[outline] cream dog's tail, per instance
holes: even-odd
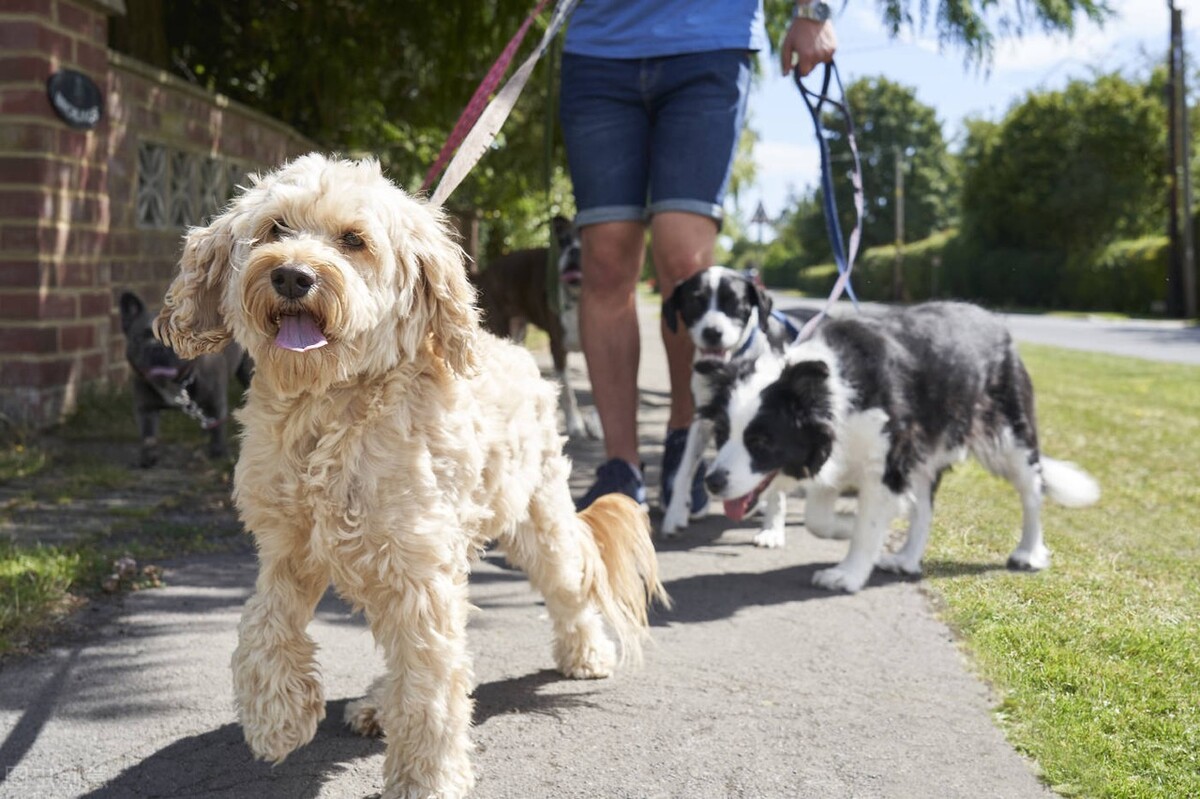
[[[656,599],[665,607],[671,607],[671,600],[659,578],[656,554],[651,541],[651,530],[647,513],[636,501],[622,494],[616,493],[602,496],[578,515],[594,541],[598,557],[585,557],[584,590],[613,628],[621,644],[622,660],[641,661],[641,641],[647,634],[649,604]]]

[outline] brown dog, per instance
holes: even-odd
[[[565,217],[557,216],[552,219],[552,232],[558,251],[557,286],[549,285],[548,247],[514,251],[492,261],[484,271],[471,276],[478,290],[484,325],[493,334],[523,343],[527,326],[530,322],[547,333],[554,368],[560,387],[560,402],[565,418],[567,434],[572,438],[599,438],[599,422],[595,417],[585,421],[567,377],[566,369],[568,352],[581,352],[579,341],[579,300],[582,283],[579,240],[573,224]],[[558,308],[552,307],[551,292],[557,292]]]

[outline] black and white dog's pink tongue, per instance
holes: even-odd
[[[297,352],[303,352],[321,347],[327,344],[327,340],[311,315],[307,314],[281,316],[279,330],[275,342],[278,347]]]
[[[727,517],[733,521],[740,521],[745,517],[749,510],[754,498],[754,492],[749,493],[736,499],[728,500],[724,500],[724,512]]]

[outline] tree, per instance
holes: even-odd
[[[964,154],[963,218],[967,232],[985,247],[1051,251],[1079,259],[1117,239],[1161,231],[1164,208],[1165,111],[1160,91],[1153,82],[1138,84],[1112,73],[1089,82],[1074,80],[1062,91],[1030,93],[998,125],[971,122]]]
[[[846,87],[847,104],[856,123],[856,140],[861,162],[864,203],[862,249],[895,241],[895,169],[897,154],[901,155],[905,186],[904,231],[905,241],[917,241],[946,226],[954,212],[955,170],[934,110],[916,99],[915,90],[880,77],[860,79]],[[783,225],[799,246],[802,264],[828,262],[832,257],[821,201],[821,189],[817,186],[794,208]],[[853,163],[846,136],[845,119],[837,112],[828,112],[822,117],[834,172],[834,190],[843,234],[848,238],[855,223],[852,181]]]
[[[135,0],[126,21],[114,31],[114,46],[126,47],[137,57],[155,61],[162,58],[137,42],[156,39],[134,35],[138,26],[164,25],[171,68],[191,82],[222,93],[289,124],[327,150],[353,155],[369,153],[380,158],[391,177],[410,191],[418,188],[460,113],[488,69],[531,9],[527,0],[444,0],[417,8],[384,0],[170,0]],[[489,252],[546,241],[549,218],[558,211],[573,211],[557,125],[549,155],[544,137],[552,114],[557,82],[545,79],[556,59],[547,57],[539,66],[493,149],[452,197],[451,205],[476,209],[487,223]],[[542,32],[536,23],[529,32],[522,54]],[[546,195],[548,163],[550,195]]]

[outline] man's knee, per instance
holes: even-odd
[[[664,286],[673,285],[713,265],[712,261],[718,230],[715,220],[698,214],[679,212],[663,212],[655,215],[652,224],[653,247],[655,268]]]
[[[640,223],[624,222],[613,222],[587,226],[581,231],[582,247],[582,266],[584,277],[584,294],[596,298],[622,296],[634,290],[642,268],[645,240],[645,229]]]

